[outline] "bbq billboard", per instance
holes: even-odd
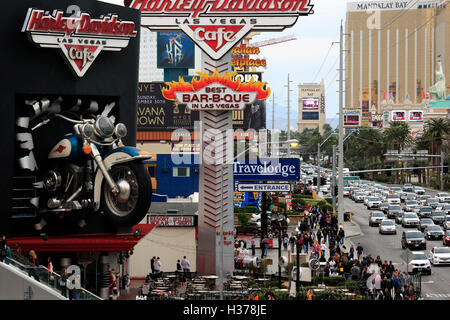
[[[409,115],[408,120],[414,122],[422,122],[423,120],[423,111],[419,110],[411,110],[413,111],[409,111]]]
[[[391,119],[393,121],[406,121],[406,111],[402,110],[395,110],[391,112],[393,113],[392,114]]]

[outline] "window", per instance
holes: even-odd
[[[189,177],[190,175],[190,168],[188,167],[173,167],[173,177]]]

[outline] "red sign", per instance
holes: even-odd
[[[39,9],[29,8],[22,30],[27,33],[31,42],[35,43],[38,47],[51,48],[59,48],[71,66],[74,72],[78,77],[82,77],[87,71],[102,50],[109,51],[118,51],[128,46],[130,38],[136,37],[137,32],[133,21],[123,21],[119,20],[117,15],[110,15],[104,16],[100,19],[93,19],[88,13],[82,12],[80,17],[63,17],[64,11],[58,10],[54,10],[52,15]]]
[[[179,0],[133,0],[129,7],[141,10],[142,14],[141,25],[148,27],[154,31],[182,30],[206,53],[214,60],[219,60],[251,31],[281,31],[295,24],[299,16],[306,16],[314,13],[310,0],[202,0],[195,1]]]
[[[166,226],[171,227],[178,226],[189,227],[194,226],[194,217],[192,216],[157,216],[151,215],[149,216],[148,217],[148,224],[155,224],[158,226]]]

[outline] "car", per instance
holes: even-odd
[[[395,222],[398,224],[401,224],[402,222],[403,216],[403,212],[399,212],[396,216],[395,218]]]
[[[426,201],[427,199],[433,197],[430,195],[420,195],[418,198],[419,204],[424,205],[426,205]]]
[[[406,197],[406,200],[417,200],[417,196],[418,197],[415,193],[405,193]]]
[[[388,213],[389,205],[390,207],[389,203],[385,202],[382,202],[379,206],[379,210],[384,211],[382,212],[386,214]]]
[[[356,192],[354,196],[353,197],[353,198],[356,203],[363,202],[364,202],[364,199],[365,193],[361,192]]]
[[[343,195],[344,197],[348,197],[350,193],[350,187],[344,187]]]
[[[443,211],[447,214],[446,215],[450,214],[450,204],[443,204],[443,205],[437,208],[438,209],[440,210],[438,211]]]
[[[411,253],[414,255],[412,259],[408,264],[407,272],[412,274],[419,273],[431,275],[431,264],[424,252],[420,251],[415,251]]]
[[[429,259],[432,265],[450,264],[450,248],[446,247],[433,247],[430,251]]]
[[[391,187],[390,189],[393,193],[398,194],[396,193],[402,192],[402,188],[400,187]]]
[[[402,249],[404,249],[408,248],[412,250],[417,249],[421,250],[425,250],[426,248],[426,241],[424,236],[422,232],[418,231],[403,231],[401,239],[401,243]]]
[[[435,224],[439,225],[443,225],[446,219],[446,215],[445,212],[441,211],[433,211],[432,213],[432,217],[431,217]]]
[[[384,213],[381,211],[372,211],[369,216],[369,226],[374,226],[374,225],[378,226],[385,217]]]
[[[445,229],[443,238],[442,241],[443,239],[443,244],[444,246],[448,246],[450,243],[450,230],[446,230]]]
[[[404,204],[403,205],[403,210],[409,212],[413,211],[412,210],[412,207],[418,205],[418,202],[415,200],[406,200]]]
[[[404,213],[403,216],[402,223],[402,227],[416,227],[419,225],[420,221],[420,220],[416,214],[414,213]]]
[[[426,237],[426,239],[430,240],[433,239],[442,239],[444,235],[444,232],[440,226],[436,225],[430,225],[426,227],[424,233]]]
[[[403,192],[397,192],[397,194],[400,198],[401,203],[402,202],[406,202],[405,201],[407,197],[407,193]]]
[[[415,185],[413,190],[416,194],[420,195],[424,195],[425,194],[425,190],[422,187],[416,186]]]
[[[390,218],[395,218],[397,214],[403,212],[400,205],[390,205],[388,209],[387,217]]]
[[[411,184],[404,184],[403,187],[402,191],[403,190],[405,192],[413,192],[414,190],[414,186]]]
[[[436,198],[430,198],[426,199],[426,204],[427,206],[431,206],[434,209],[436,209],[439,204],[439,200]]]
[[[446,230],[449,229],[450,231],[450,215],[446,215],[445,220],[443,224],[443,228]]]
[[[438,193],[437,192],[436,197],[440,203],[450,203],[450,194],[446,193]]]
[[[394,194],[391,194],[387,196],[387,202],[390,204],[399,204],[400,206],[401,202],[400,197],[398,195]]]
[[[367,202],[367,207],[369,210],[373,208],[378,208],[381,203],[381,200],[379,198],[375,197],[369,197],[368,201]]]
[[[411,211],[409,211],[417,214],[419,214],[420,210],[420,208],[423,206],[419,205],[414,205],[416,206],[411,206]]]
[[[432,214],[432,207],[425,206],[421,206],[419,210],[419,214],[418,214],[420,218],[425,218],[423,217],[430,218],[431,218]]]
[[[379,233],[382,234],[396,234],[396,227],[393,221],[388,219],[385,219],[381,221],[379,225]]]
[[[426,227],[431,225],[435,225],[432,219],[428,218],[424,218],[420,220],[418,227],[419,230],[423,232]]]

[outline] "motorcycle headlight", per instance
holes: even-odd
[[[90,124],[84,124],[81,129],[81,133],[83,136],[84,137],[89,138],[93,136],[94,132],[94,127]]]
[[[94,128],[96,134],[102,138],[107,138],[112,136],[114,132],[114,127],[112,121],[108,118],[104,116],[101,116],[95,121]]]
[[[127,134],[127,130],[126,126],[122,123],[120,123],[116,125],[114,130],[115,134],[118,138],[122,138],[126,136]]]

